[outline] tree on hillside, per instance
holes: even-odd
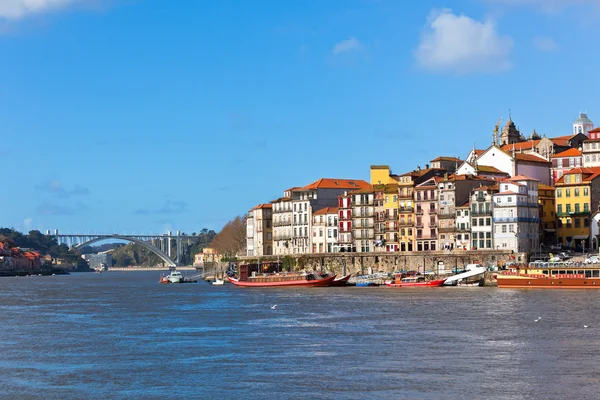
[[[245,217],[241,216],[237,216],[226,224],[222,229],[214,238],[210,246],[215,249],[223,256],[230,259],[244,253],[246,246],[246,224]]]

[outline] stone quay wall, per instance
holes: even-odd
[[[329,271],[339,274],[367,274],[379,272],[385,272],[389,273],[403,270],[430,271],[441,273],[457,268],[461,269],[468,264],[477,263],[486,266],[495,266],[515,262],[523,262],[527,259],[527,255],[522,253],[514,254],[510,251],[490,250],[492,251],[445,251],[411,252],[349,253],[301,254],[282,256],[240,257],[239,261],[252,263],[270,261],[282,261],[286,270],[318,270]]]

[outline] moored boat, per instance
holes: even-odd
[[[337,278],[336,277],[333,281],[331,285],[332,286],[340,287],[341,286],[346,286],[351,276],[351,274],[349,274],[343,277]]]
[[[443,285],[446,279],[429,279],[422,275],[414,275],[410,276],[401,277],[400,279],[396,278],[395,280],[390,282],[386,282],[386,286],[391,287],[438,287]]]
[[[527,265],[527,264],[511,266],[507,271],[499,272],[496,277],[499,288],[530,288],[571,289],[593,289],[600,288],[600,266],[586,264],[580,265],[569,262],[534,262]]]
[[[277,286],[316,287],[330,286],[336,276],[321,278],[318,274],[308,273],[309,274],[286,273],[276,273],[274,274],[264,274],[248,277],[244,281],[240,278],[227,277],[230,282],[237,286],[248,287],[272,287]]]

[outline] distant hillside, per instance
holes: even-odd
[[[94,246],[85,246],[77,251],[81,254],[94,254],[109,251],[107,250],[112,250],[126,245],[123,243],[107,243],[102,245]]]
[[[79,253],[71,250],[64,244],[58,245],[54,237],[43,235],[40,231],[34,230],[25,235],[13,229],[7,228],[0,228],[0,242],[7,243],[10,247],[14,246],[24,248],[30,248],[38,251],[43,255],[49,254],[54,258],[61,258],[68,262],[76,265],[80,268],[87,268],[87,262],[80,257]]]
[[[113,262],[113,266],[120,267],[126,267],[131,265],[140,266],[145,266],[149,267],[154,266],[162,266],[162,260],[157,255],[141,246],[131,243],[126,245],[118,247],[111,252]]]

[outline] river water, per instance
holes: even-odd
[[[19,399],[41,398],[48,399],[387,399],[600,399],[600,343],[599,290],[516,290],[489,288],[360,288],[251,289],[204,284],[160,285],[157,272],[106,272],[101,274],[83,273],[64,276],[0,278],[0,398]]]

